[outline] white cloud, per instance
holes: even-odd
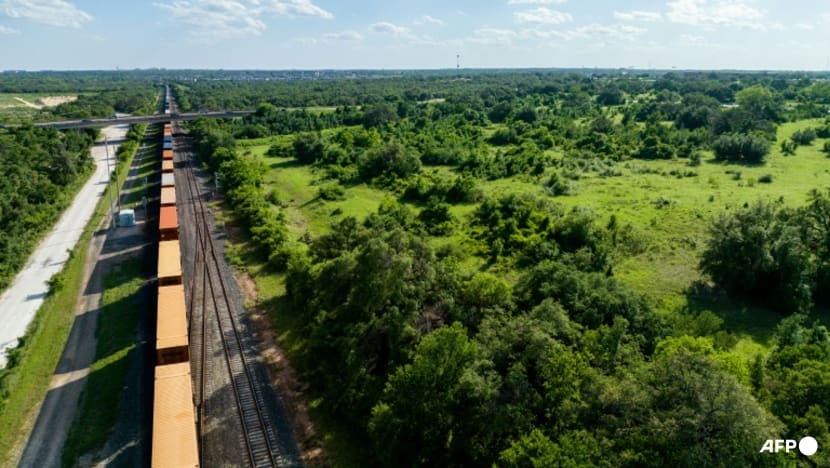
[[[376,23],[371,24],[368,29],[371,33],[382,34],[391,36],[401,41],[410,45],[425,46],[433,46],[441,44],[427,35],[416,35],[409,27],[401,26],[385,21]]]
[[[572,21],[573,17],[568,13],[550,9],[545,7],[540,7],[538,8],[514,13],[514,17],[517,22],[522,23],[549,24],[559,24]]]
[[[603,25],[595,23],[563,32],[564,37],[568,40],[580,39],[597,38],[626,40],[630,40],[637,36],[641,35],[647,31],[646,29],[628,25]]]
[[[643,11],[639,11],[621,12],[615,11],[613,14],[616,19],[624,21],[632,21],[655,22],[662,20],[662,16],[659,12]]]
[[[270,15],[292,17],[300,16],[317,17],[327,19],[333,18],[332,14],[318,7],[308,0],[176,0],[169,3],[154,3],[155,6],[168,12],[172,18],[191,27],[190,35],[195,41],[209,43],[232,38],[261,35],[268,27],[261,18]]]
[[[321,37],[325,40],[334,41],[350,41],[354,42],[361,41],[365,38],[361,34],[356,31],[350,30],[345,31],[328,33],[324,33]]]
[[[588,25],[565,30],[530,28],[515,30],[509,29],[483,28],[475,30],[472,36],[467,38],[466,42],[482,45],[490,45],[511,46],[520,41],[566,41],[585,40],[604,41],[608,40],[623,41],[629,41],[645,33],[646,29],[629,25],[618,24],[608,25],[593,23]]]
[[[491,46],[508,46],[512,44],[514,40],[519,39],[519,33],[509,29],[487,28],[480,28],[473,31],[472,37],[468,38],[467,41],[475,44]]]
[[[369,30],[376,33],[383,34],[387,34],[392,35],[397,37],[409,35],[412,31],[408,28],[403,26],[399,26],[389,22],[384,21],[382,22],[375,23],[369,26]]]
[[[262,6],[262,11],[266,14],[271,14],[290,17],[299,16],[317,17],[327,19],[331,19],[334,17],[332,13],[317,6],[310,0],[248,0],[252,4]]]
[[[515,5],[538,4],[545,5],[554,4],[563,4],[568,0],[508,0],[508,5]]]
[[[671,22],[709,28],[720,26],[730,26],[754,29],[766,29],[766,25],[762,21],[767,16],[766,12],[755,8],[744,1],[734,0],[726,0],[710,3],[705,0],[675,0],[668,3],[669,11],[666,16]]]
[[[18,34],[21,32],[17,30],[3,25],[0,25],[0,34],[5,35],[9,35]]]
[[[10,18],[18,18],[52,26],[60,27],[79,28],[85,23],[94,20],[91,15],[79,9],[74,5],[63,0],[0,0],[0,11]]]
[[[429,15],[424,15],[414,21],[414,24],[419,25],[428,24],[440,26],[446,25],[444,21],[438,18],[433,17]]]
[[[814,30],[815,26],[811,24],[807,23],[799,23],[795,25],[796,28],[802,30]]]

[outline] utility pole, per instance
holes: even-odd
[[[460,78],[460,54],[457,54],[456,59],[457,57],[457,78]]]
[[[109,196],[109,200],[111,215],[111,220],[110,227],[114,227],[116,221],[114,209],[113,199],[113,195],[112,191],[118,188],[116,183],[114,189],[112,186],[112,173],[109,162],[110,158],[108,144],[108,139],[105,135],[105,146],[107,167],[108,179]]]

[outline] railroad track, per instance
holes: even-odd
[[[206,387],[211,380],[211,367],[208,362],[212,355],[209,328],[213,326],[218,329],[226,369],[230,378],[242,430],[241,441],[249,467],[277,467],[283,458],[279,452],[275,435],[268,421],[264,403],[255,383],[254,372],[245,350],[245,342],[234,314],[233,303],[229,297],[229,289],[225,283],[210,231],[207,213],[193,166],[194,162],[189,143],[180,136],[178,144],[184,143],[184,151],[177,151],[186,155],[183,170],[187,183],[188,196],[192,204],[196,220],[195,224],[196,252],[194,258],[193,278],[191,282],[191,307],[189,311],[191,332],[191,349],[197,350],[201,362],[195,367],[194,378],[197,384],[194,397],[199,415],[199,440],[204,441],[204,432]],[[174,124],[174,134],[180,134],[178,125]],[[200,452],[204,452],[204,444],[200,442]],[[208,323],[214,317],[215,324]]]

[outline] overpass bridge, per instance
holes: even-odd
[[[254,114],[254,110],[240,110],[236,111],[189,112],[184,113],[154,114],[150,115],[118,117],[60,121],[48,122],[40,122],[34,123],[34,127],[44,128],[67,129],[90,128],[106,127],[112,125],[146,123],[159,123],[168,122],[174,120],[178,121],[193,120],[201,118],[225,118],[242,117],[247,115]],[[0,125],[0,129],[12,126]]]

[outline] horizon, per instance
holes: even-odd
[[[817,0],[800,1],[796,7],[771,0],[626,0],[610,4],[596,0],[501,0],[479,4],[470,0],[383,3],[376,0],[364,2],[336,2],[332,0],[144,0],[125,4],[101,3],[90,0],[0,0],[0,62],[10,70],[47,71],[142,69],[146,68],[224,70],[420,70],[455,69],[457,54],[464,69],[583,68],[661,70],[823,71],[830,68],[830,56],[821,46],[830,40],[830,7]]]

